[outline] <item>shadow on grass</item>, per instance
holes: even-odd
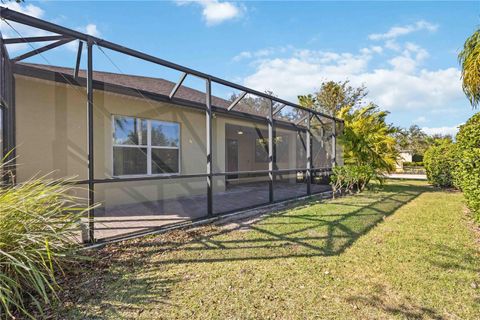
[[[85,265],[89,270],[77,270],[76,274],[71,274],[62,280],[67,283],[59,283],[65,289],[59,293],[59,299],[60,303],[49,312],[49,318],[64,319],[100,320],[105,319],[136,319],[150,306],[176,306],[170,299],[171,288],[182,280],[177,277],[161,277],[157,274],[148,272],[145,268],[139,272],[138,268],[143,266],[145,256],[134,260],[130,257],[121,257],[114,253],[101,257],[97,255],[97,259]]]
[[[130,318],[138,318],[147,306],[168,306],[175,303],[169,299],[171,287],[183,280],[167,275],[171,265],[205,263],[217,263],[237,261],[283,259],[339,255],[352,245],[355,241],[397,210],[431,188],[413,185],[386,185],[382,191],[346,197],[324,203],[311,201],[264,216],[255,220],[240,222],[224,227],[204,227],[199,229],[176,231],[150,238],[142,238],[108,247],[95,254],[96,261],[87,267],[90,271],[79,271],[76,281],[72,281],[68,285],[72,290],[72,295],[62,298],[63,310],[59,313],[68,314],[68,319],[103,319],[115,317],[121,318],[128,314]],[[394,313],[402,313],[403,305],[388,311]],[[368,303],[382,305],[381,301],[373,297]],[[410,310],[411,314],[413,318],[417,313]]]
[[[478,273],[480,270],[474,267],[478,258],[477,253],[474,249],[468,250],[462,250],[454,248],[444,244],[431,244],[432,249],[436,254],[432,255],[436,259],[430,258],[426,259],[432,266],[446,270],[456,270],[473,271]]]
[[[388,294],[384,285],[376,284],[375,289],[376,293],[366,296],[354,296],[347,299],[348,302],[357,306],[358,308],[371,307],[381,310],[392,316],[408,319],[444,319],[444,317],[433,309],[417,305],[407,297],[400,300],[388,298]]]
[[[432,191],[430,187],[411,185],[387,185],[382,191],[375,194],[363,194],[342,198],[325,204],[315,205],[319,202],[307,202],[301,207],[292,208],[273,213],[252,222],[238,222],[234,228],[223,228],[200,234],[193,234],[187,243],[162,239],[149,241],[141,241],[131,245],[126,245],[122,250],[135,252],[142,251],[150,256],[159,254],[165,251],[182,251],[182,255],[173,255],[177,258],[156,259],[155,263],[162,264],[196,263],[203,262],[219,262],[243,260],[256,260],[338,255],[352,245],[355,241],[397,210],[417,197],[425,191]]]

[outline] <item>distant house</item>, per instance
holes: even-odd
[[[409,150],[402,150],[399,152],[399,156],[396,165],[396,169],[399,170],[403,169],[403,163],[406,162],[412,162],[413,160],[413,155],[414,155],[413,151]]]

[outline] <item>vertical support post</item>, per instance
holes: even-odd
[[[213,215],[213,186],[212,163],[212,119],[211,96],[211,79],[207,78],[206,81],[206,142],[207,170],[207,212],[208,216]]]
[[[78,77],[80,66],[81,58],[83,47],[83,42],[79,40],[78,47],[76,62],[74,70],[74,78],[77,79],[78,79]]]
[[[0,150],[0,162],[5,156],[4,163],[8,163],[6,170],[9,174],[4,174],[2,183],[7,184],[15,184],[16,170],[16,136],[15,103],[15,82],[12,69],[12,64],[1,33],[0,34],[0,107],[2,114],[1,124],[3,141],[3,150]]]
[[[274,165],[274,130],[273,125],[274,127],[273,120],[273,102],[274,101],[270,100],[269,108],[269,112],[267,120],[268,126],[268,144],[269,174],[269,202],[272,203],[274,202],[274,175],[273,171]]]
[[[312,162],[311,155],[311,116],[310,111],[307,118],[306,144],[306,159],[307,161],[306,166],[307,192],[308,195],[311,195],[311,160]]]
[[[332,139],[332,167],[335,167],[336,165],[336,145],[337,141],[336,136],[336,121],[334,118],[333,122]]]
[[[95,241],[94,232],[94,211],[93,207],[94,203],[94,139],[94,132],[93,125],[94,127],[93,104],[93,58],[92,49],[93,43],[90,39],[87,44],[87,119],[88,141],[87,139],[88,149],[88,203],[89,207],[88,214],[88,241],[92,243]]]

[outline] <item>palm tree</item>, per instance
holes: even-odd
[[[344,149],[344,157],[345,163],[358,166],[367,165],[379,172],[390,172],[394,170],[398,154],[396,147],[395,133],[397,133],[397,128],[386,122],[388,112],[380,110],[379,107],[371,103],[369,105],[356,109],[352,106],[345,106],[338,112],[337,116],[345,121],[343,133],[340,139]]]
[[[458,59],[462,69],[462,88],[474,109],[479,105],[480,101],[480,29],[477,29],[465,42],[463,50],[458,54]]]

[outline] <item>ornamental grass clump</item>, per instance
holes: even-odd
[[[44,313],[45,309],[56,297],[56,293],[59,288],[55,277],[63,271],[66,263],[74,261],[74,253],[77,248],[74,238],[79,227],[80,219],[86,209],[80,205],[81,200],[73,195],[73,185],[67,180],[56,180],[46,177],[36,178],[15,186],[0,186],[0,318],[7,319],[19,316],[33,319]]]

